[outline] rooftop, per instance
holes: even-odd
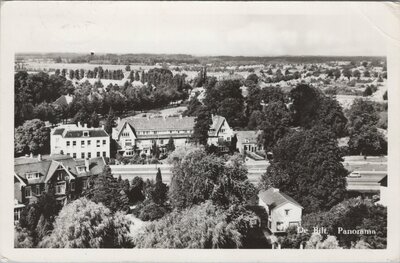
[[[261,200],[266,204],[272,208],[279,206],[285,203],[291,203],[298,206],[302,208],[302,206],[296,201],[285,193],[279,191],[279,189],[273,188],[272,187],[267,190],[263,191],[261,191],[258,195]]]

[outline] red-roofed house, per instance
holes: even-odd
[[[284,193],[279,191],[280,190],[272,187],[267,190],[259,192],[259,205],[265,208],[268,214],[268,226],[269,230],[273,233],[284,233],[288,227],[293,226],[301,226],[302,211],[303,207],[297,202],[292,198]]]

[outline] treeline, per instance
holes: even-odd
[[[15,96],[14,111],[14,116],[15,126],[21,125],[24,121],[29,119],[38,118],[52,122],[55,121],[54,116],[56,115],[54,107],[49,105],[62,95],[73,94],[74,90],[74,87],[72,83],[62,76],[54,75],[49,76],[48,74],[42,72],[35,74],[29,74],[25,71],[21,71],[15,74],[14,83],[14,92]],[[48,108],[52,108],[52,113],[47,112]]]
[[[122,70],[111,70],[107,69],[105,70],[101,67],[96,67],[92,70],[88,70],[80,69],[72,70],[62,69],[61,71],[58,69],[55,70],[55,75],[60,75],[63,77],[67,77],[72,80],[73,79],[79,80],[85,77],[89,78],[110,79],[116,80],[120,80],[124,78],[124,74]]]

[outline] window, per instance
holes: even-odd
[[[83,139],[81,142],[81,146],[84,146],[85,145],[85,141]]]
[[[84,131],[83,134],[83,136],[88,137],[89,136],[89,132],[88,131]]]
[[[91,152],[88,152],[88,158],[91,158]]]
[[[82,181],[83,189],[87,189],[88,185],[87,179],[85,179]]]
[[[157,131],[153,131],[153,134],[157,134]]]
[[[25,196],[26,198],[30,198],[31,196],[31,187],[29,186],[28,185],[25,189]]]
[[[106,145],[106,140],[103,140],[103,145]]]
[[[70,156],[70,153],[67,153],[68,156]]]
[[[28,173],[26,174],[26,178],[29,180],[34,179],[38,179],[40,176],[40,174],[36,172],[32,173]]]
[[[164,140],[162,138],[160,141],[160,144],[164,144]]]
[[[70,146],[70,141],[66,141],[66,146]]]
[[[76,146],[76,141],[73,141],[73,146]]]
[[[83,151],[81,154],[81,159],[84,159],[85,157],[85,153]]]
[[[86,171],[86,167],[84,166],[79,166],[77,167],[78,173],[82,173]]]
[[[225,129],[221,129],[222,134],[224,131],[225,133]]]
[[[71,182],[70,186],[71,190],[71,191],[75,191],[75,182]]]
[[[66,183],[64,182],[60,182],[56,184],[56,194],[65,194],[65,189]]]
[[[284,227],[283,222],[279,221],[276,223],[276,230],[279,231],[284,231]]]
[[[100,147],[100,140],[96,140],[96,146],[99,147]]]
[[[132,146],[132,144],[131,139],[126,139],[125,142],[125,146],[127,147]]]
[[[107,152],[103,151],[103,157],[106,157],[106,153]]]
[[[289,216],[289,213],[290,209],[285,209],[285,215],[288,216]]]
[[[40,189],[40,185],[34,185],[36,186],[32,186],[33,194],[36,195],[40,195],[41,193]]]
[[[76,157],[76,153],[73,153],[73,157],[75,160]]]
[[[100,152],[97,152],[97,157],[100,157]]]
[[[91,141],[89,140],[87,140],[87,144],[88,146],[91,145]]]
[[[20,215],[21,209],[14,209],[14,221],[19,221],[20,217]]]

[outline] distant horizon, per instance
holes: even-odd
[[[384,58],[388,55],[323,55],[325,54],[317,55],[201,55],[186,53],[150,53],[152,52],[145,53],[141,52],[137,53],[129,52],[125,52],[121,53],[117,52],[94,52],[94,55],[119,55],[117,56],[126,55],[141,55],[174,56],[180,56],[203,57],[230,57],[257,58],[272,57],[270,58],[289,57],[356,57],[377,57]],[[63,51],[47,52],[37,51],[27,52],[16,52],[15,55],[55,55],[59,54],[78,55],[90,55],[90,52],[61,52]]]

